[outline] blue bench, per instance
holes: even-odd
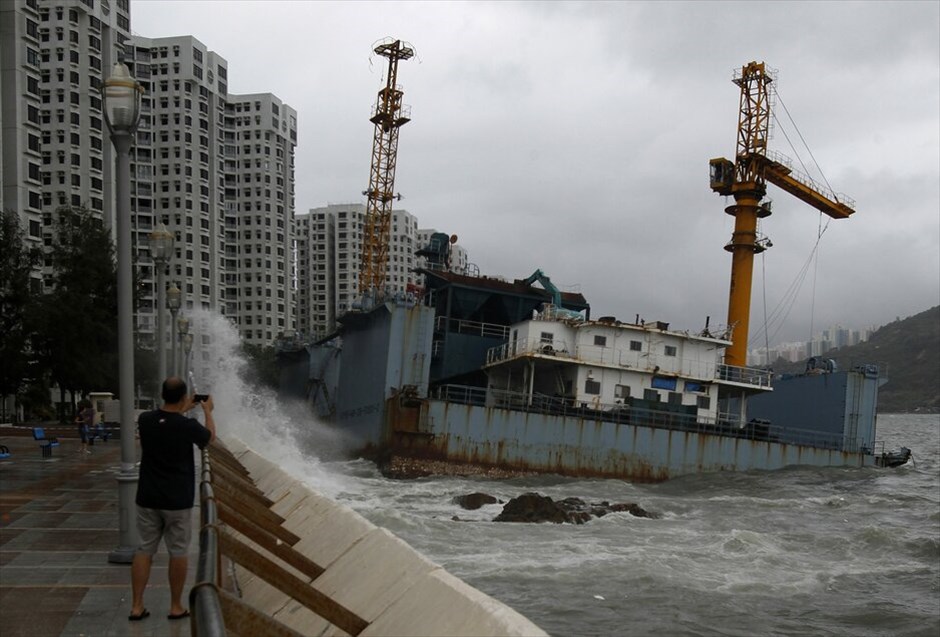
[[[90,445],[94,445],[95,438],[102,440],[103,442],[107,442],[112,433],[109,429],[106,429],[103,425],[99,423],[94,430],[90,430],[87,437],[88,443]]]
[[[56,437],[51,437],[47,438],[45,435],[44,429],[40,427],[37,427],[32,429],[34,439],[40,443],[41,452],[43,457],[51,457],[52,453],[52,448],[60,445]]]
[[[0,459],[8,458],[11,454],[10,453],[9,448],[4,445],[0,445]]]

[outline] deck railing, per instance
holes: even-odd
[[[555,416],[578,418],[627,425],[640,426],[771,442],[803,445],[817,448],[853,452],[869,452],[872,444],[866,445],[862,439],[812,430],[777,426],[765,421],[742,422],[736,414],[720,414],[717,418],[703,417],[670,409],[665,405],[660,409],[625,404],[577,403],[570,399],[534,394],[530,397],[525,393],[458,385],[442,385],[432,389],[432,398],[456,403]]]
[[[524,356],[537,356],[571,360],[577,363],[613,366],[649,373],[675,374],[689,379],[723,381],[750,385],[763,388],[771,387],[772,373],[768,370],[727,365],[698,360],[669,357],[652,357],[648,353],[603,346],[580,344],[570,344],[563,340],[546,341],[540,338],[526,338],[509,342],[487,349],[486,364],[491,365]]]
[[[437,316],[435,323],[435,331],[446,331],[456,333],[476,335],[485,337],[506,339],[509,335],[510,328],[504,325],[459,319],[455,319],[444,316]]]

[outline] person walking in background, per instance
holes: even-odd
[[[88,448],[88,444],[95,418],[95,413],[90,401],[83,399],[78,404],[78,413],[76,417],[76,423],[78,427],[81,443],[80,453],[89,454],[92,452]]]
[[[141,541],[132,561],[132,606],[129,621],[139,621],[150,615],[143,602],[144,591],[148,583],[153,557],[162,538],[165,543],[169,556],[168,576],[171,596],[168,619],[181,619],[189,616],[189,611],[182,606],[182,595],[188,568],[188,551],[192,530],[192,511],[195,495],[195,466],[193,445],[203,448],[215,439],[215,423],[212,415],[213,405],[211,396],[200,402],[203,410],[205,426],[185,414],[197,404],[188,394],[185,380],[175,376],[165,379],[162,388],[163,407],[141,414],[138,423],[141,456],[137,494],[137,525]]]

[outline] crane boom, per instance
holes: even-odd
[[[734,197],[735,203],[724,210],[736,219],[731,241],[724,248],[733,254],[729,295],[728,324],[732,329],[732,345],[726,350],[725,364],[744,367],[746,362],[754,255],[762,252],[770,245],[769,241],[758,239],[757,220],[771,214],[769,204],[761,203],[766,193],[766,182],[770,182],[795,197],[835,219],[847,218],[854,213],[854,203],[844,197],[840,198],[806,177],[801,177],[782,161],[767,156],[771,114],[771,96],[769,88],[774,79],[763,63],[751,62],[742,67],[733,80],[740,88],[739,118],[735,162],[720,158],[710,160],[710,188],[719,195]]]
[[[844,202],[840,202],[833,196],[822,192],[822,189],[811,183],[807,183],[807,178],[802,179],[787,166],[782,163],[762,156],[759,162],[763,164],[761,170],[766,180],[830,217],[837,219],[847,218],[855,212],[853,207]]]

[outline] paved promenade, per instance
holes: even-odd
[[[0,444],[10,447],[11,457],[0,460],[0,633],[1,637],[110,636],[155,636],[184,637],[190,634],[188,620],[167,621],[169,601],[166,552],[163,544],[155,558],[144,603],[152,615],[139,623],[126,620],[130,607],[130,566],[107,563],[108,553],[118,545],[118,493],[116,477],[120,460],[120,441],[94,444],[91,455],[79,453],[80,444],[71,427],[47,429],[47,435],[59,435],[60,443],[50,458],[43,458],[28,428],[0,427]],[[194,530],[187,587],[192,584],[195,569],[198,535]]]

